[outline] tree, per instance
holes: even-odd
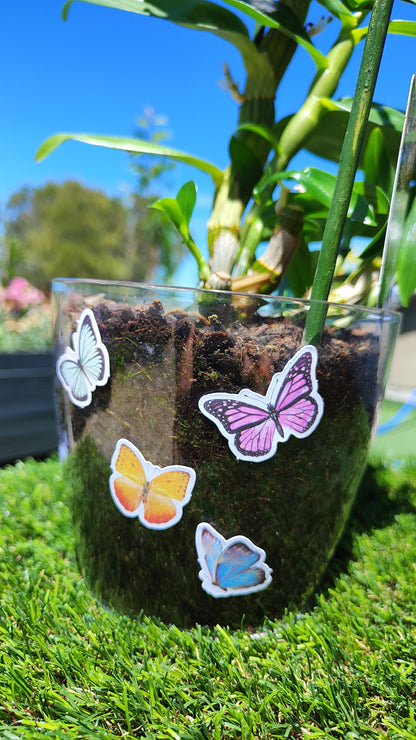
[[[149,208],[160,195],[160,190],[165,190],[169,182],[169,175],[175,168],[175,162],[168,157],[164,158],[148,152],[137,156],[130,155],[130,166],[136,176],[135,192],[130,196],[130,230],[133,253],[131,257],[136,273],[147,275],[149,281],[158,274],[165,281],[170,279],[185,251],[185,246],[176,231],[172,232],[170,219],[159,211],[161,218],[155,218],[155,211]],[[135,137],[152,144],[161,145],[171,137],[166,117],[157,113],[152,106],[146,106],[136,123]],[[159,265],[163,265],[164,274],[160,275]],[[143,244],[147,245],[145,250],[136,247]],[[130,252],[128,244],[126,252]]]
[[[148,208],[149,198],[135,193],[133,203],[130,207],[119,198],[111,197],[100,191],[86,187],[78,182],[69,180],[62,184],[50,182],[38,188],[25,187],[12,195],[7,204],[5,218],[6,267],[4,276],[5,280],[19,274],[43,290],[48,292],[52,277],[61,276],[141,281],[167,280],[171,277],[181,253],[175,247],[179,241],[167,221]],[[163,265],[164,254],[169,254],[169,261]]]

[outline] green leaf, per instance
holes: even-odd
[[[316,65],[318,71],[326,69],[328,65],[326,57],[314,46],[304,28],[291,9],[283,3],[275,3],[273,13],[268,14],[260,10],[251,3],[240,0],[223,0],[226,4],[231,6],[253,19],[262,26],[278,29],[283,33],[294,40],[309,53]]]
[[[181,210],[185,220],[188,227],[189,225],[196,202],[196,187],[194,181],[189,181],[182,186],[177,195],[177,202]]]
[[[351,10],[339,0],[318,0],[320,5],[325,8],[333,15],[338,18],[342,18],[344,16],[351,16],[352,14]]]
[[[402,305],[407,307],[409,300],[416,288],[416,198],[414,198],[410,209],[405,221],[402,240],[400,248],[396,278],[398,284],[399,294]]]
[[[177,200],[173,198],[167,197],[154,202],[150,207],[162,211],[172,222],[178,230],[184,239],[188,239],[190,235],[189,230],[189,223]]]
[[[266,126],[248,122],[242,124],[238,126],[237,131],[246,130],[250,131],[260,136],[268,142],[273,150],[277,153],[279,153],[279,139],[275,136],[273,128],[267,127]]]
[[[390,22],[388,29],[388,33],[395,34],[403,35],[411,37],[416,37],[416,22],[407,20],[401,20],[397,19]],[[361,40],[366,37],[368,31],[368,27],[361,27],[351,31],[357,43]]]
[[[116,149],[137,155],[144,154],[150,154],[168,157],[197,168],[202,171],[210,175],[216,187],[220,185],[224,174],[214,165],[206,161],[192,155],[149,141],[139,139],[100,135],[88,134],[79,134],[61,133],[52,136],[43,143],[39,149],[35,157],[36,161],[41,161],[63,143],[69,141],[78,141],[80,142],[112,149]]]
[[[375,235],[367,245],[360,255],[360,259],[371,259],[382,254],[384,243],[385,234],[387,225],[387,219],[379,231],[377,231]]]
[[[248,29],[240,18],[229,10],[214,3],[201,0],[183,0],[175,3],[170,0],[157,0],[153,2],[147,2],[139,0],[81,0],[81,1],[167,20],[194,30],[208,31],[222,38],[236,47],[242,56],[247,73],[255,78],[258,82],[259,90],[267,96],[273,88],[273,71],[267,56],[259,52],[256,46],[250,39]],[[67,19],[69,7],[75,0],[68,0],[63,9],[63,18]]]
[[[233,176],[238,180],[240,188],[240,196],[242,200],[248,201],[251,196],[251,188],[250,183],[256,183],[262,175],[262,166],[252,149],[247,146],[241,141],[234,136],[232,136],[229,143],[229,150],[232,167]]]
[[[267,56],[259,51],[257,47],[250,39],[248,29],[240,18],[229,10],[212,2],[185,0],[174,2],[170,0],[157,0],[150,2],[135,0],[80,0],[90,3],[143,15],[155,17],[173,22],[191,29],[209,31],[230,43],[241,53],[246,70],[247,75],[255,79],[259,95],[266,97],[274,96],[274,79],[272,67]],[[69,8],[75,0],[69,0],[65,4],[63,10],[63,18],[67,19]],[[318,67],[323,65],[325,58],[320,54]],[[306,35],[302,27],[298,24],[297,30],[301,34]],[[291,19],[292,25],[297,24],[296,20]],[[315,57],[320,53],[314,50]],[[314,48],[310,41],[308,45]]]
[[[318,251],[314,252],[310,252],[307,245],[303,239],[302,239],[288,268],[286,275],[291,289],[295,295],[306,295],[312,284],[318,258]]]
[[[79,0],[81,1],[106,7],[164,19],[182,25],[201,30],[206,30],[214,32],[220,30],[239,34],[249,37],[248,31],[242,20],[235,14],[215,3],[202,0],[159,0],[148,2],[144,0]],[[63,7],[62,14],[65,21],[68,16],[68,12],[74,0],[67,0]]]
[[[416,21],[402,20],[397,19],[390,22],[388,30],[389,33],[396,34],[405,35],[411,37],[416,37]]]
[[[354,183],[353,190],[353,199],[355,194],[358,197],[362,196],[368,204],[372,206],[374,213],[380,216],[386,216],[388,213],[390,205],[390,201],[383,189],[373,183],[359,181]]]
[[[169,0],[158,0],[154,2],[142,2],[138,0],[81,0],[81,1],[159,18],[196,30],[208,31],[218,36],[234,46],[241,54],[247,74],[255,79],[259,95],[266,97],[274,96],[274,80],[273,69],[267,56],[259,51],[257,47],[250,39],[248,29],[240,18],[229,10],[211,2],[184,0],[180,2],[173,2]],[[68,10],[74,0],[68,0],[64,7],[63,12],[64,20],[68,15]]]
[[[372,226],[377,226],[375,214],[387,214],[389,206],[389,200],[381,189],[372,185],[361,182],[356,182],[353,187],[351,200],[348,211],[348,218]],[[307,168],[299,172],[294,171],[286,173],[286,179],[293,179],[306,189],[308,193],[329,209],[332,200],[336,178],[332,174],[313,168]]]
[[[336,101],[322,98],[321,103],[327,111],[321,116],[318,124],[304,144],[304,148],[317,156],[338,163],[352,103],[351,97]],[[403,126],[404,114],[400,111],[383,105],[373,104],[371,109],[359,165],[362,169],[364,152],[371,132],[376,127],[380,128],[382,134],[387,155],[392,163],[396,161],[400,143],[401,133]],[[289,118],[279,122],[279,129]]]
[[[377,184],[386,193],[391,193],[394,177],[394,168],[388,156],[382,132],[379,127],[374,127],[368,138],[364,153],[363,162],[363,166],[365,177],[367,183]]]
[[[210,274],[209,267],[192,237],[189,228],[189,224],[196,201],[196,188],[193,181],[188,181],[179,191],[176,199],[172,198],[163,198],[153,203],[150,207],[161,211],[168,217],[179,232],[184,242],[195,259],[197,263],[199,277],[202,282],[206,281]]]

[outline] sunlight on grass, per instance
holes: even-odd
[[[64,498],[61,465],[54,458],[44,463],[28,462],[0,470],[1,514],[0,546],[1,612],[0,737],[10,740],[43,736],[53,738],[177,738],[181,740],[297,738],[366,738],[413,739],[416,735],[416,723],[413,710],[416,673],[416,618],[413,610],[416,598],[416,459],[392,470],[380,463],[369,468],[360,491],[351,521],[314,603],[302,614],[289,614],[280,622],[267,622],[255,634],[248,628],[233,632],[224,627],[183,630],[145,618],[131,619],[98,605],[79,576],[74,559],[69,513]]]
[[[384,455],[393,460],[399,460],[407,456],[416,455],[416,407],[411,414],[401,423],[395,428],[385,434],[377,435],[372,446],[372,451],[377,454]],[[391,419],[399,410],[402,406],[402,403],[386,400],[383,403],[380,416],[380,425]]]

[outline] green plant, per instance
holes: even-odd
[[[208,228],[208,260],[192,237],[189,224],[196,201],[195,183],[186,182],[175,198],[163,198],[153,205],[171,218],[198,264],[201,286],[266,293],[283,287],[295,295],[327,300],[328,295],[346,302],[376,303],[374,286],[380,264],[403,117],[399,111],[371,102],[386,32],[416,36],[416,21],[390,20],[392,0],[321,0],[322,7],[339,23],[339,36],[325,56],[310,39],[318,29],[305,26],[310,0],[287,0],[283,2],[250,2],[227,0],[223,3],[162,0],[135,2],[128,0],[82,0],[145,15],[152,15],[198,30],[208,30],[233,44],[242,55],[246,73],[245,89],[237,95],[240,102],[238,125],[229,142],[230,164],[224,171],[204,160],[154,142],[86,134],[57,134],[46,141],[37,152],[38,161],[69,139],[131,152],[160,154],[193,165],[210,174],[216,188]],[[308,52],[316,70],[299,110],[280,121],[275,114],[275,98],[282,79],[299,44]],[[366,40],[356,92],[352,99],[335,100],[335,92],[356,46]],[[289,168],[293,158],[302,148],[339,164],[338,178],[325,171],[308,167],[300,171]],[[360,237],[365,241],[357,263],[351,271],[351,238]],[[311,342],[319,331],[323,316],[311,316],[307,333]],[[407,295],[416,288],[416,274],[409,283],[407,270]],[[63,12],[65,20],[73,0],[66,1]],[[353,182],[358,167],[364,178]],[[255,21],[254,32],[250,35],[249,26]],[[227,69],[229,85],[235,87]],[[321,242],[321,250],[311,247]]]

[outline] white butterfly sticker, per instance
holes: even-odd
[[[73,348],[67,347],[63,355],[59,357],[56,367],[58,377],[73,404],[82,408],[88,406],[92,399],[92,393],[97,386],[102,386],[107,383],[110,373],[110,365],[108,352],[101,340],[100,333],[93,312],[89,309],[85,309],[78,320],[76,330],[72,335]]]

